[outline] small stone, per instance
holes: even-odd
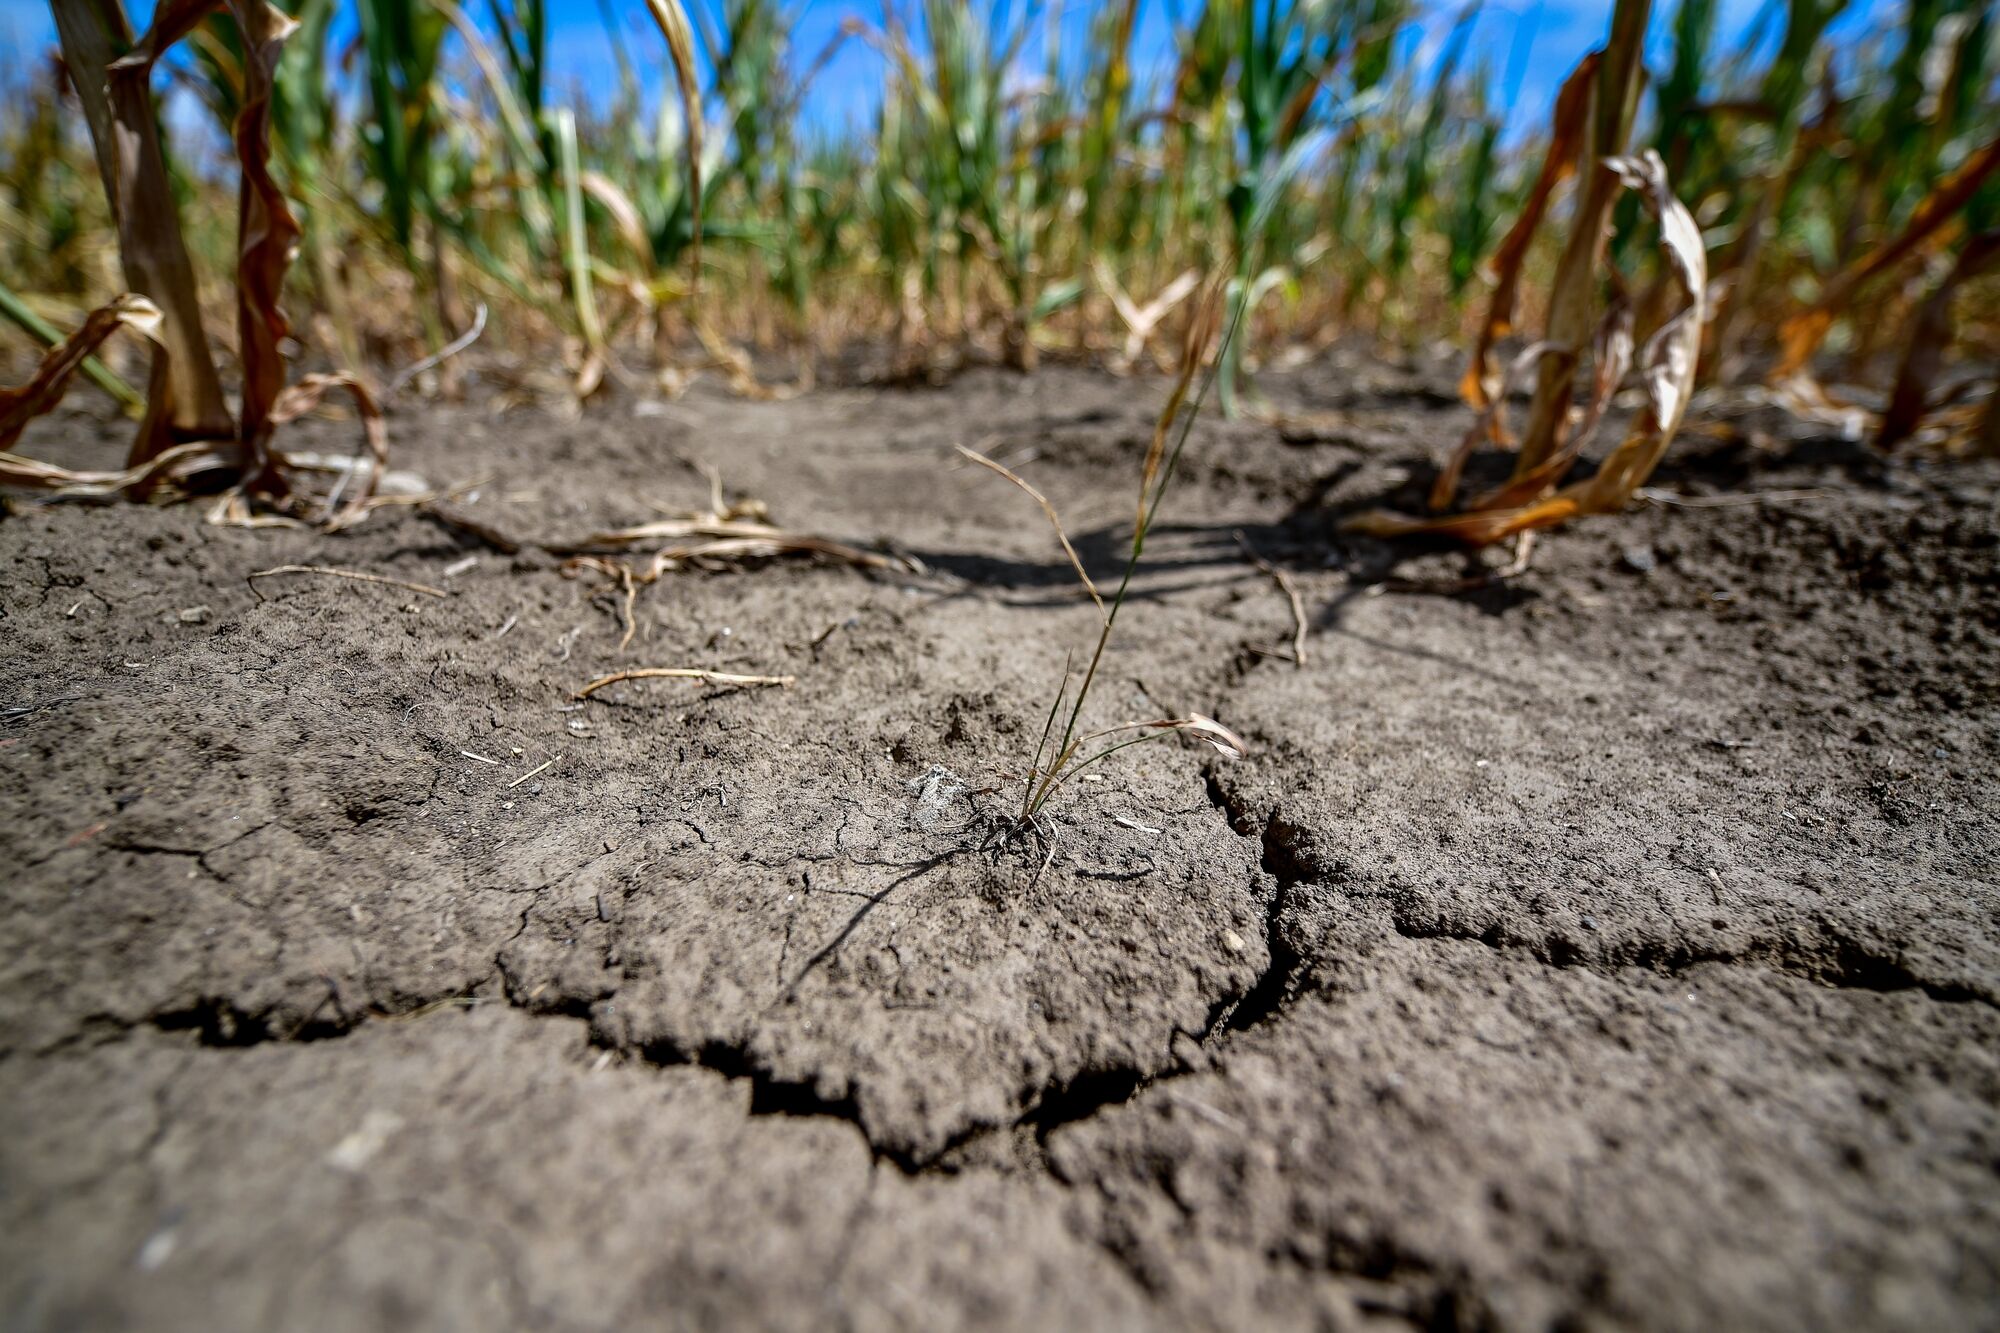
[[[1222,941],[1226,949],[1232,953],[1242,953],[1246,947],[1243,939],[1238,933],[1231,929],[1225,929],[1222,935]]]
[[[207,604],[181,609],[178,614],[179,621],[184,624],[204,624],[210,619],[212,613],[210,608]]]
[[[1598,921],[1594,916],[1588,915],[1584,915],[1581,919],[1581,923],[1584,928],[1588,930],[1594,931],[1598,929]]]
[[[1646,545],[1637,545],[1624,548],[1620,556],[1621,564],[1630,571],[1641,574],[1649,574],[1657,568],[1658,559],[1652,548]]]

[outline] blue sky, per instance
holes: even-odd
[[[1606,35],[1612,0],[1492,0],[1480,11],[1472,37],[1471,57],[1504,72],[1517,49],[1522,52],[1520,89],[1508,115],[1513,134],[1530,133],[1544,122],[1557,85],[1577,60]],[[833,134],[871,120],[885,81],[881,58],[863,42],[849,40],[816,80],[803,112],[809,127]],[[613,88],[610,40],[596,0],[551,0],[551,58],[560,91]],[[790,0],[798,17],[793,42],[794,58],[803,65],[817,56],[848,16],[879,23],[882,0]],[[1170,66],[1172,12],[1193,13],[1200,0],[1142,0],[1134,48],[1135,83],[1143,89]],[[17,68],[56,41],[45,0],[0,0],[0,49],[13,54],[0,60]],[[664,73],[664,49],[642,2],[610,0],[629,50],[641,68]],[[1721,49],[1734,49],[1759,29],[1762,12],[1777,0],[1722,0]],[[1854,0],[1835,28],[1850,34],[1893,20],[1904,0]],[[1461,6],[1431,0],[1426,17],[1409,39],[1432,53]],[[1060,10],[1067,44],[1074,48],[1087,28],[1097,0],[1068,0]],[[1675,0],[1657,0],[1650,45],[1657,68],[1669,55],[1668,27]],[[1027,58],[1039,65],[1040,29],[1046,21],[1049,1],[1038,8],[1037,34]],[[128,0],[136,19],[151,9],[150,0]],[[715,7],[718,0],[689,0]]]

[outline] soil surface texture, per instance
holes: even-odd
[[[1237,760],[1180,735],[1120,752],[1063,789],[1028,834],[1009,818],[1067,655],[1080,670],[1098,621],[1034,503],[951,450],[965,443],[1010,464],[1056,504],[1093,576],[1114,585],[1163,382],[971,371],[944,387],[828,390],[781,402],[608,403],[575,418],[417,405],[392,419],[395,465],[457,492],[447,512],[388,506],[343,534],[208,526],[202,506],[14,506],[0,522],[0,1323],[10,1329],[837,1327],[1994,1328],[2000,1313],[2000,469],[1898,460],[1742,406],[1701,410],[1639,507],[1544,537],[1526,574],[1470,587],[1464,553],[1342,536],[1340,518],[1378,502],[1412,509],[1467,423],[1445,362],[1388,363],[1340,350],[1261,382],[1277,421],[1199,423],[1090,699],[1096,725],[1204,712],[1250,742]],[[797,558],[668,573],[625,588],[547,549],[710,503],[706,467],[782,526],[890,556],[873,569]],[[114,462],[123,432],[78,396],[23,446],[59,463]],[[788,687],[643,678],[573,698],[594,677],[645,666],[793,677]],[[344,454],[355,427],[328,419],[291,428],[285,447]],[[248,575],[288,564],[367,572],[445,593],[308,573]]]

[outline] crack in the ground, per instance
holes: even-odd
[[[1388,924],[1401,939],[1470,942],[1504,955],[1527,957],[1543,965],[1608,973],[1630,967],[1672,977],[1704,964],[1759,968],[1832,988],[1885,993],[1920,991],[1935,1002],[2000,1005],[1994,996],[1965,983],[1924,978],[1902,960],[1886,955],[1828,923],[1820,922],[1816,936],[1808,939],[1757,939],[1740,948],[1706,947],[1683,940],[1643,940],[1592,951],[1562,937],[1519,938],[1497,921],[1480,928],[1459,921],[1415,921],[1410,912],[1390,901],[1386,913]],[[1321,864],[1305,843],[1306,831],[1273,807],[1263,818],[1264,868],[1276,877],[1280,889],[1270,904],[1269,943],[1273,964],[1262,980],[1267,989],[1244,1000],[1227,1025],[1234,1031],[1263,1021],[1294,999],[1305,962],[1282,936],[1280,918],[1298,884],[1331,884],[1336,872]],[[1257,821],[1247,805],[1220,787],[1212,769],[1208,778],[1211,797],[1245,836]]]
[[[1267,960],[1264,972],[1222,1018],[1221,1032],[1243,1031],[1273,1019],[1294,999],[1302,959],[1283,931],[1283,915],[1298,885],[1311,877],[1295,851],[1296,831],[1282,824],[1275,811],[1266,818],[1260,834],[1247,808],[1224,789],[1212,766],[1203,774],[1206,791],[1233,831],[1244,837],[1260,836],[1263,845],[1260,864],[1277,884],[1266,905],[1265,923]]]
[[[592,1025],[591,1044],[662,1067],[693,1066],[750,1084],[749,1114],[831,1118],[853,1125],[877,1162],[887,1162],[907,1174],[957,1171],[964,1149],[991,1136],[1026,1133],[1041,1146],[1055,1130],[1087,1120],[1134,1099],[1146,1089],[1190,1071],[1183,1067],[1154,1073],[1137,1064],[1088,1069],[1032,1092],[1019,1116],[1003,1124],[969,1124],[934,1152],[917,1153],[885,1141],[868,1127],[853,1089],[825,1093],[814,1079],[783,1078],[760,1066],[744,1044],[713,1040],[690,1044],[669,1037],[629,1046],[608,1037]],[[148,1027],[164,1033],[191,1033],[204,1046],[241,1047],[270,1042],[323,1040],[348,1035],[370,1015],[339,1006],[333,1019],[316,1018],[281,1030],[271,1012],[251,1012],[225,996],[203,995],[126,1027]],[[1282,945],[1275,926],[1289,881],[1267,838],[1265,868],[1277,868],[1278,887],[1266,904],[1267,928],[1277,945],[1265,970],[1238,994],[1218,996],[1199,1032],[1183,1034],[1205,1047],[1230,1031],[1270,1018],[1283,1005],[1296,970],[1297,956]],[[582,996],[525,994],[501,957],[495,957],[493,1002],[503,1002],[527,1015],[590,1021],[595,1000]],[[602,857],[592,857],[528,890],[517,939],[546,889]],[[969,849],[958,849],[908,865],[891,889]],[[1220,805],[1233,830],[1243,833],[1239,813],[1221,800],[1212,776],[1207,780],[1210,803]],[[410,1007],[413,1014],[464,995],[455,994]],[[839,946],[842,935],[816,953],[816,960]]]
[[[1400,937],[1413,940],[1439,940],[1477,944],[1499,953],[1528,957],[1545,966],[1605,972],[1629,967],[1671,977],[1705,965],[1757,968],[1836,989],[1886,993],[1920,991],[1937,1003],[1976,1003],[2000,1008],[2000,1000],[1963,983],[1937,981],[1918,976],[1906,963],[1873,950],[1853,937],[1826,927],[1815,941],[1755,940],[1741,948],[1706,948],[1683,941],[1645,941],[1600,953],[1586,953],[1564,939],[1536,940],[1514,938],[1499,922],[1478,930],[1452,924],[1412,923],[1403,914],[1391,912],[1390,923]]]
[[[310,1042],[348,1036],[359,1024],[343,1013],[343,1021],[312,1018],[280,1033],[273,1025],[272,1014],[249,1011],[225,996],[203,995],[183,1004],[153,1012],[140,1026],[148,1026],[164,1033],[193,1032],[202,1046],[224,1048],[248,1047],[273,1042]]]

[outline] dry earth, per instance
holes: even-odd
[[[1710,503],[1653,505],[1551,537],[1519,582],[1450,597],[1402,590],[1462,575],[1463,559],[1338,537],[1339,514],[1387,495],[1409,502],[1463,424],[1447,368],[1337,356],[1266,384],[1304,422],[1200,426],[1095,702],[1106,720],[1203,710],[1243,732],[1257,753],[1232,763],[1177,740],[1125,752],[1058,802],[1045,848],[991,837],[1059,673],[1094,623],[1025,497],[950,456],[961,441],[1009,459],[1059,503],[1090,564],[1110,571],[1161,386],[1060,371],[754,405],[701,394],[642,416],[617,403],[578,420],[411,408],[393,423],[399,463],[440,482],[484,478],[461,512],[548,542],[704,500],[703,461],[786,524],[918,556],[922,575],[793,565],[671,576],[638,597],[636,638],[620,652],[619,597],[535,549],[511,556],[405,508],[337,537],[205,527],[198,508],[18,508],[0,522],[0,1310],[7,1328],[1232,1327],[1996,1327],[2000,1301],[2000,537],[1994,467],[1903,464],[1751,414],[1694,435],[1654,485]],[[790,690],[631,682],[578,706],[569,694],[596,674],[643,664],[796,675]],[[104,459],[115,432],[79,408],[29,437],[44,457]],[[281,563],[329,564],[449,587],[443,600],[325,577],[245,578]],[[1236,534],[1295,577],[1311,622],[1306,665],[1285,661],[1291,612]],[[287,443],[341,449],[351,428],[325,422]]]

